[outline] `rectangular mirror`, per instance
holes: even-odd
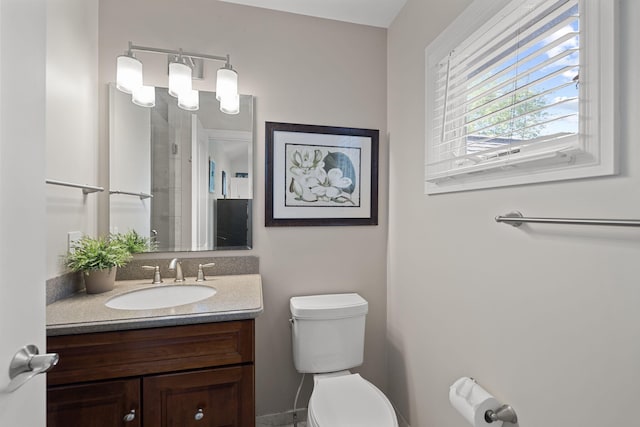
[[[240,94],[240,113],[235,115],[221,113],[215,93],[200,91],[200,108],[193,112],[178,108],[176,99],[169,95],[166,88],[156,88],[156,102],[153,108],[140,107],[131,102],[131,96],[116,89],[114,84],[109,84],[109,169],[110,173],[109,220],[110,233],[132,230],[155,241],[157,251],[201,251],[239,249],[250,249],[252,245],[253,144],[253,96]]]

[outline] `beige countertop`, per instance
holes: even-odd
[[[203,282],[197,282],[191,277],[184,284],[195,284],[213,287],[217,291],[214,295],[198,302],[166,308],[141,310],[125,310],[109,308],[104,304],[110,299],[118,295],[145,288],[172,285],[176,285],[171,281],[158,285],[151,285],[148,279],[117,281],[114,290],[99,294],[87,294],[83,291],[72,296],[55,302],[47,306],[47,335],[49,336],[159,327],[248,319],[257,317],[263,310],[261,275],[257,274],[214,276]]]

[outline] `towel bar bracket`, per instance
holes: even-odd
[[[496,222],[506,222],[513,226],[517,228],[523,225],[523,221],[518,221],[517,218],[523,218],[523,216],[521,212],[517,211],[513,211],[501,216],[503,217],[497,216],[496,218]]]

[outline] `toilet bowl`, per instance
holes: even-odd
[[[348,370],[363,364],[364,348],[365,318],[368,311],[368,303],[357,293],[317,295],[290,298],[290,302],[294,365],[300,373],[314,373],[314,386],[308,406],[307,427],[397,427],[398,423],[391,403],[379,389],[358,374],[353,374]]]
[[[376,387],[358,374],[347,374],[338,376],[330,375],[314,375],[314,387],[308,407],[307,422],[307,427],[398,427],[394,409],[384,394]]]

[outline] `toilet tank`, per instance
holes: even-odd
[[[361,365],[363,361],[365,324],[365,319],[368,309],[368,302],[356,293],[346,293],[295,297],[290,298],[290,309],[292,317],[292,335],[294,364],[297,370],[302,373],[324,373],[348,369]]]

